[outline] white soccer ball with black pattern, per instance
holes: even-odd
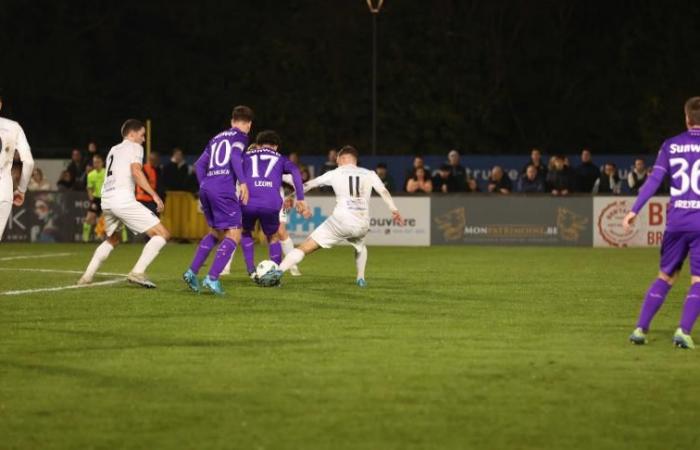
[[[268,260],[264,260],[259,263],[256,267],[256,277],[261,278],[266,274],[274,270],[278,270],[278,265],[274,261]]]

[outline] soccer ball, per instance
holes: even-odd
[[[259,263],[256,268],[256,277],[261,278],[266,274],[274,270],[278,270],[278,265],[274,261],[268,260],[264,260]]]

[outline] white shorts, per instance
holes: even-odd
[[[0,201],[0,240],[1,242],[4,232],[5,228],[10,218],[11,213],[12,209],[12,202],[6,201]]]
[[[331,216],[310,234],[310,238],[323,248],[330,248],[340,243],[345,242],[349,243],[359,251],[365,246],[364,241],[369,229],[368,226],[350,225],[339,220],[335,217]]]
[[[103,207],[103,216],[105,223],[105,232],[108,237],[112,235],[118,228],[120,224],[124,224],[128,229],[137,234],[141,234],[160,223],[159,218],[152,212],[139,202],[134,201],[123,205]]]
[[[279,220],[280,224],[287,224],[289,221],[289,210],[282,208],[280,211],[279,216]]]

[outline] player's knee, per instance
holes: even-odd
[[[659,272],[658,277],[660,279],[664,281],[670,285],[674,284],[678,277],[679,272],[677,271],[676,271],[671,274],[667,274],[663,272]]]
[[[268,243],[275,243],[280,241],[280,237],[279,233],[273,233],[275,234],[267,235],[266,236]]]

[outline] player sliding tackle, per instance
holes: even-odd
[[[170,237],[168,230],[163,226],[157,216],[136,200],[135,195],[136,184],[153,197],[159,213],[163,210],[164,205],[157,193],[152,189],[142,169],[143,153],[142,145],[145,139],[145,128],[142,122],[130,118],[123,125],[121,131],[123,142],[111,148],[107,158],[107,170],[101,193],[101,202],[107,239],[98,246],[84,274],[77,284],[89,284],[102,263],[107,259],[120,240],[119,235],[115,232],[122,224],[137,234],[145,233],[151,238],[145,245],[140,257],[127,277],[128,281],[146,288],[156,288],[155,284],[146,278],[145,271],[158,254]]]
[[[34,163],[30,148],[22,128],[17,122],[0,117],[0,242],[2,237],[12,209],[12,205],[21,206],[24,202],[24,197],[33,169]],[[22,162],[22,173],[16,190],[13,193],[13,184],[11,172],[15,151],[16,149]],[[0,97],[0,111],[2,108],[2,97]]]
[[[686,257],[690,253],[691,285],[687,295],[679,326],[673,338],[674,345],[688,349],[695,348],[690,334],[700,312],[700,97],[693,97],[685,103],[685,114],[688,131],[666,140],[660,150],[651,175],[641,188],[639,195],[631,210],[623,220],[624,230],[629,231],[638,213],[649,199],[654,195],[666,176],[671,175],[670,203],[667,213],[667,223],[662,242],[659,275],[649,288],[642,306],[637,326],[629,339],[636,344],[646,344],[649,327],[654,316],[662,305],[669,291],[676,280]]]
[[[215,257],[208,274],[201,284],[217,295],[225,294],[218,278],[240,242],[242,217],[239,201],[244,205],[248,202],[249,193],[245,176],[242,166],[242,153],[248,145],[248,134],[252,125],[253,115],[252,109],[246,106],[236,106],[232,111],[231,128],[220,133],[211,139],[195,166],[198,180],[200,184],[200,200],[203,212],[211,231],[201,240],[189,269],[183,275],[184,280],[192,291],[199,292],[201,288],[197,275],[201,267],[214,247],[219,243]],[[239,185],[239,197],[236,193],[237,181]]]
[[[369,205],[372,189],[378,192],[392,213],[393,220],[402,225],[403,220],[390,194],[375,172],[357,166],[358,158],[358,151],[353,146],[345,146],[340,150],[337,160],[339,167],[312,180],[304,185],[305,192],[321,186],[332,186],[336,196],[336,206],[332,215],[320,226],[300,245],[286,256],[277,270],[264,275],[260,281],[265,285],[277,285],[284,272],[292,266],[301,262],[305,256],[321,248],[330,248],[342,242],[347,242],[355,248],[355,258],[357,271],[356,282],[359,287],[366,287],[365,274],[368,252],[364,241],[369,229]]]
[[[243,168],[246,178],[249,182],[249,201],[242,209],[243,215],[243,223],[242,244],[247,270],[251,278],[255,278],[254,247],[252,233],[255,224],[259,219],[262,230],[269,242],[269,258],[277,264],[281,263],[282,251],[279,234],[280,224],[280,212],[283,202],[280,191],[284,174],[291,174],[297,199],[296,209],[301,214],[307,209],[304,201],[303,184],[299,170],[292,162],[277,152],[281,142],[279,135],[275,131],[267,130],[259,133],[256,138],[256,145],[251,147],[243,156]]]

